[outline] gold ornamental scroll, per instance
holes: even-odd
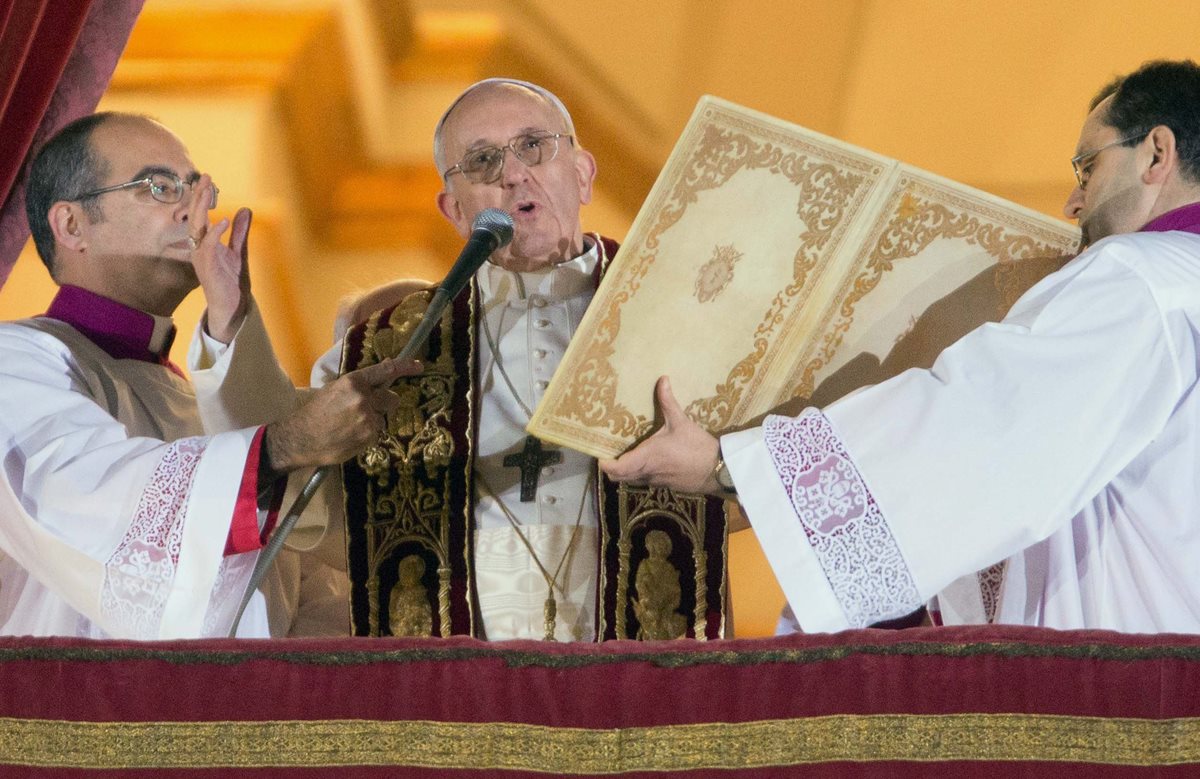
[[[653,386],[659,375],[671,375],[673,391],[692,417],[714,433],[735,429],[791,398],[821,406],[858,387],[880,381],[911,367],[928,367],[943,348],[983,322],[998,320],[1026,289],[1077,251],[1078,229],[986,193],[717,98],[703,96],[643,206],[527,429],[537,437],[599,457],[615,457],[654,428]]]

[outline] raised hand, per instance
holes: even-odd
[[[398,405],[400,399],[388,389],[397,378],[419,374],[423,367],[418,361],[393,359],[363,368],[344,375],[311,394],[307,400],[286,418],[267,427],[266,440],[271,469],[278,474],[304,467],[337,464],[355,456],[376,440],[386,424],[386,415]]]
[[[664,420],[663,426],[643,442],[614,460],[600,461],[600,467],[612,480],[639,485],[666,487],[683,492],[721,494],[721,489],[713,474],[719,453],[718,440],[686,415],[671,391],[669,379],[663,375],[657,382],[655,392]]]
[[[227,218],[213,224],[208,223],[208,214],[213,184],[210,177],[205,173],[193,186],[188,215],[189,236],[195,246],[192,252],[192,262],[207,302],[206,329],[211,336],[224,343],[230,343],[241,324],[250,304],[250,283],[248,263],[248,235],[252,219],[251,211],[245,208],[239,209],[234,217],[228,244],[222,243],[222,239],[231,225]]]

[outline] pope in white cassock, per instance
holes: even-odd
[[[561,462],[542,470],[533,502],[522,496],[503,459],[525,439],[524,425],[546,386],[594,292],[596,267],[611,250],[595,235],[582,232],[579,209],[590,200],[596,162],[576,141],[570,115],[557,97],[535,85],[503,79],[489,79],[469,87],[447,109],[435,131],[434,154],[438,170],[449,170],[438,204],[444,215],[468,237],[474,216],[485,207],[503,207],[517,221],[516,236],[477,274],[486,311],[477,335],[486,367],[480,401],[476,482],[495,486],[479,500],[474,554],[482,619],[488,639],[541,638],[544,632],[543,608],[547,588],[538,566],[554,573],[559,596],[556,632],[560,640],[593,640],[597,522],[590,471],[595,461],[577,452],[563,452]],[[429,286],[428,282],[405,279],[373,293],[357,305],[357,312],[343,314],[350,325],[384,305],[383,299],[397,300]],[[456,161],[479,150],[496,157],[499,168],[487,182],[468,181]],[[313,367],[312,384],[319,387],[337,376],[344,346],[340,340]],[[519,143],[544,145],[551,150],[522,161],[513,150]]]
[[[683,415],[664,378],[656,389],[667,422],[654,437],[603,467],[614,479],[702,492],[736,492],[781,584],[800,629],[818,632],[860,627],[910,612],[938,593],[943,620],[1145,632],[1200,632],[1200,258],[1200,66],[1190,62],[1153,62],[1100,91],[1082,129],[1073,163],[1078,181],[1063,211],[1079,221],[1088,249],[1026,293],[1001,323],[984,325],[947,349],[930,370],[913,370],[798,417],[768,416],[762,426],[714,438]],[[968,576],[1005,560],[1001,576]]]
[[[415,373],[417,365],[386,362],[333,383],[301,405],[276,361],[250,293],[247,266],[248,210],[210,225],[207,212],[216,205],[217,188],[195,169],[179,139],[149,118],[101,113],[69,124],[37,153],[26,188],[27,212],[37,250],[61,289],[45,315],[0,326],[0,633],[145,639],[226,635],[260,549],[270,532],[289,470],[345,460],[375,438],[395,400],[385,388],[397,376]],[[320,568],[285,554],[265,597],[257,592],[239,626],[239,636],[284,635],[301,627],[296,611],[300,600],[321,603],[323,583]],[[175,330],[170,317],[180,301],[199,284],[208,307],[190,350],[191,383],[166,357]]]
[[[580,209],[591,200],[597,162],[581,144],[566,106],[544,87],[505,78],[488,78],[467,88],[446,109],[434,131],[434,160],[444,179],[437,207],[464,239],[470,237],[475,217],[488,207],[509,211],[516,225],[513,240],[490,257],[459,301],[479,302],[478,316],[465,306],[443,319],[456,369],[439,368],[435,357],[400,410],[414,430],[400,434],[405,448],[424,451],[421,469],[406,469],[398,480],[409,497],[383,501],[389,521],[366,520],[366,501],[355,501],[355,490],[326,489],[332,512],[349,505],[350,572],[360,571],[352,593],[358,632],[371,635],[371,600],[384,635],[391,629],[388,592],[392,558],[444,549],[440,563],[430,557],[424,571],[449,570],[448,579],[465,583],[434,603],[430,611],[449,610],[437,634],[467,633],[492,640],[553,638],[560,641],[598,641],[597,628],[606,609],[615,610],[615,594],[603,595],[601,529],[625,511],[630,499],[620,494],[601,500],[604,488],[592,457],[565,450],[546,451],[524,429],[544,394],[618,244],[582,228]],[[316,387],[337,377],[345,359],[379,336],[375,328],[409,331],[391,320],[432,285],[418,280],[400,280],[368,294],[343,315],[336,345],[313,366],[312,383]],[[450,465],[425,467],[432,458],[423,441],[457,440]],[[416,387],[444,371],[456,374],[445,409],[440,406],[436,391]],[[709,570],[723,574],[724,558],[720,547],[706,550]],[[379,554],[367,562],[366,525],[379,534]],[[462,526],[462,537],[443,541],[439,534]],[[700,512],[720,502],[700,502]]]

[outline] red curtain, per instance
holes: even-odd
[[[0,0],[0,204],[0,287],[6,279],[28,236],[23,194],[24,168],[29,152],[68,122],[93,110],[106,87],[144,0]]]

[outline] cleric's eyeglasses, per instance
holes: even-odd
[[[135,187],[147,187],[152,198],[160,203],[173,204],[180,202],[184,195],[185,187],[195,187],[195,182],[183,180],[171,173],[157,172],[145,177],[124,183],[90,191],[70,199],[74,202],[107,193]],[[214,184],[211,189],[210,209],[215,209],[218,201],[219,190]]]
[[[459,163],[446,170],[442,175],[446,180],[455,172],[462,173],[467,180],[474,184],[490,184],[496,182],[502,175],[506,151],[511,151],[515,157],[529,168],[554,160],[559,150],[559,139],[564,138],[573,143],[573,136],[563,133],[553,133],[546,131],[537,131],[516,136],[503,146],[488,146],[469,151]]]
[[[1116,146],[1126,144],[1132,141],[1139,140],[1146,136],[1149,132],[1143,132],[1138,134],[1119,139],[1096,149],[1082,153],[1073,157],[1070,161],[1080,189],[1085,190],[1089,179],[1092,165],[1096,157],[1103,151]]]

